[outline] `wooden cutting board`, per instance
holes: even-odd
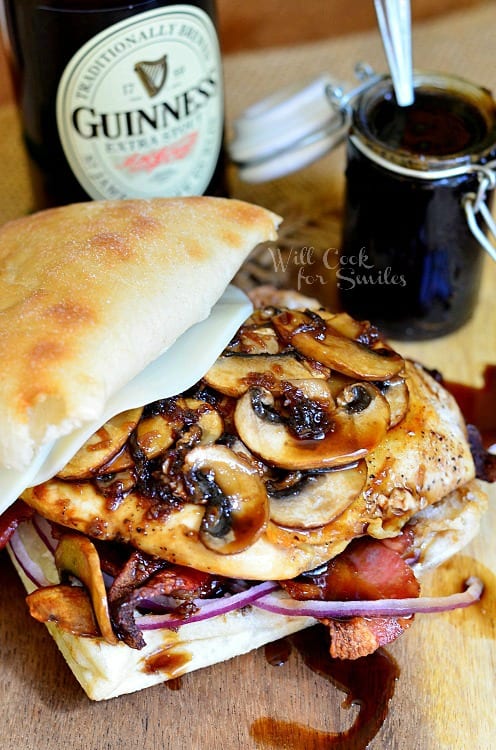
[[[369,740],[372,750],[490,750],[496,746],[496,615],[496,492],[491,490],[491,506],[478,539],[424,581],[424,594],[445,594],[458,590],[469,575],[477,574],[487,586],[482,601],[466,610],[436,615],[417,616],[414,626],[396,643],[368,660],[352,665],[332,665],[326,658],[320,631],[314,628],[293,644],[290,654],[287,642],[278,649],[261,650],[185,677],[168,687],[164,685],[102,703],[91,703],[80,690],[43,626],[30,620],[24,602],[24,592],[4,552],[0,557],[0,655],[2,667],[0,686],[1,715],[0,734],[3,750],[53,750],[68,746],[73,750],[158,750],[209,750],[268,749],[283,750],[362,749]],[[444,339],[422,344],[397,344],[404,354],[421,358],[428,366],[440,368],[447,378],[480,387],[485,366],[496,365],[496,307],[493,300],[496,287],[496,265],[487,262],[479,307],[474,320],[461,331]],[[488,425],[496,426],[496,405],[494,401],[484,409]],[[362,705],[346,705],[346,685],[353,687],[354,696],[362,699]],[[317,674],[310,663],[316,658],[325,674]],[[279,655],[281,666],[270,664]]]

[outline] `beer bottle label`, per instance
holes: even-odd
[[[58,86],[56,106],[57,124],[61,141],[68,163],[84,190],[94,199],[204,194],[216,168],[222,144],[223,120],[223,88],[220,52],[216,30],[209,16],[199,8],[183,3],[144,12],[110,26],[83,45],[67,64]]]

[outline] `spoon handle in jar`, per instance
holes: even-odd
[[[374,0],[375,9],[382,40],[392,79],[398,106],[410,106],[414,100],[413,87],[411,37],[411,13],[409,0]]]

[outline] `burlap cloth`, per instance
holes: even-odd
[[[296,47],[272,49],[226,56],[224,60],[228,138],[233,119],[247,106],[282,86],[311,78],[326,71],[340,81],[354,82],[353,68],[358,61],[370,63],[379,72],[386,72],[386,64],[378,31],[374,30]],[[309,247],[318,250],[339,247],[343,182],[344,150],[342,146],[318,162],[290,176],[263,184],[253,185],[242,183],[233,168],[229,168],[231,194],[271,208],[286,218],[281,231],[280,244],[283,249]],[[495,36],[496,28],[496,2],[489,2],[474,8],[450,14],[436,20],[417,24],[413,30],[414,63],[416,67],[459,74],[496,92]],[[32,205],[28,174],[15,112],[13,106],[4,106],[0,111],[0,223],[29,211]],[[255,266],[245,268],[243,285],[250,286],[250,270],[257,275],[257,283],[266,279],[282,284],[287,282],[275,267],[271,256],[258,253]]]

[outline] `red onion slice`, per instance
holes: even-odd
[[[31,520],[32,524],[38,535],[49,551],[54,552],[58,544],[58,540],[53,536],[51,524],[43,517],[36,513]]]
[[[353,601],[299,601],[289,597],[270,594],[258,598],[254,603],[256,607],[278,614],[285,615],[313,617],[317,619],[349,617],[357,616],[368,617],[398,616],[405,617],[420,613],[437,613],[469,606],[480,598],[483,590],[483,583],[477,577],[471,577],[464,583],[467,587],[464,592],[441,597],[430,597]]]
[[[177,629],[184,625],[205,620],[237,610],[254,603],[261,597],[271,593],[279,588],[277,583],[269,581],[254,586],[245,591],[226,597],[215,599],[194,599],[194,604],[198,607],[198,611],[186,618],[181,618],[173,613],[162,615],[146,615],[136,618],[136,624],[142,631],[165,628],[172,629]]]
[[[16,561],[26,576],[38,588],[52,585],[51,583],[45,576],[41,568],[37,563],[33,561],[25,547],[17,530],[9,540],[9,547]]]
[[[183,618],[173,614],[150,614],[137,617],[135,622],[141,630],[168,629],[177,629],[186,624],[198,622],[222,615],[249,605],[280,615],[298,617],[311,617],[317,619],[360,616],[365,617],[380,617],[395,616],[406,617],[419,613],[437,613],[469,606],[482,597],[483,583],[476,577],[469,577],[465,583],[466,588],[463,592],[441,597],[430,597],[353,601],[331,601],[311,600],[299,601],[286,596],[280,590],[277,582],[269,581],[261,583],[235,594],[217,599],[198,599],[193,602],[199,608],[191,617]],[[50,586],[51,582],[46,578],[41,568],[29,555],[17,530],[9,541],[10,549],[15,559],[29,580],[37,587]],[[57,542],[51,534],[51,527],[45,520],[38,516],[32,520],[34,527],[47,550],[52,553]]]

